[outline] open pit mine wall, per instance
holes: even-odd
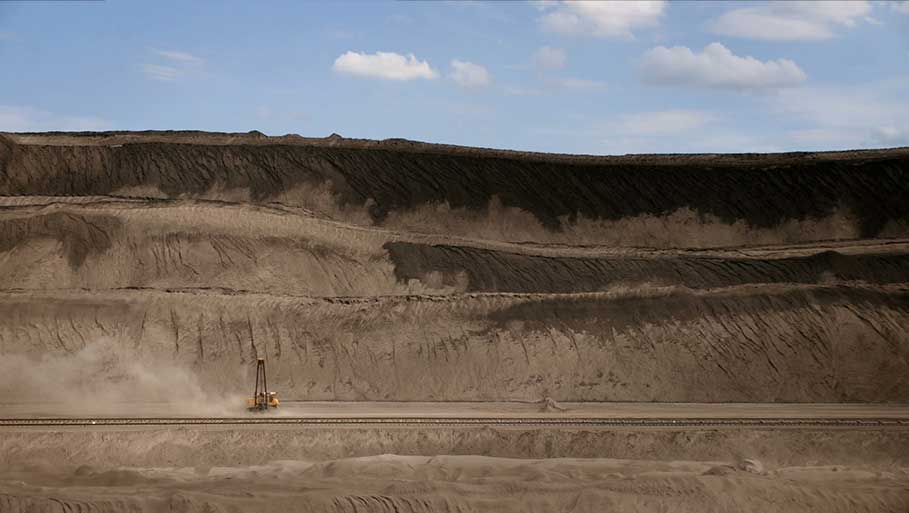
[[[620,287],[638,289],[669,285],[704,290],[751,284],[806,284],[852,282],[879,285],[909,283],[909,244],[893,241],[849,248],[828,244],[799,249],[785,257],[769,252],[755,254],[733,251],[677,252],[632,251],[628,254],[610,254],[608,249],[586,253],[559,247],[530,248],[520,245],[441,238],[442,243],[425,242],[433,239],[339,224],[275,209],[205,202],[152,200],[0,207],[0,289],[216,288],[276,294],[315,296],[373,296],[422,293],[445,294],[464,292],[509,293],[563,293],[598,292]]]
[[[807,402],[903,402],[909,395],[909,290],[905,287],[821,286],[780,287],[761,284],[707,292],[680,290],[648,294],[395,296],[380,298],[336,298],[310,299],[257,294],[131,290],[99,292],[88,295],[76,291],[7,293],[0,297],[0,353],[75,354],[95,341],[114,340],[129,361],[164,361],[191,368],[206,390],[245,393],[257,356],[269,360],[269,381],[285,398],[319,400],[537,400],[548,396],[560,401]]]
[[[63,145],[52,136],[0,135],[0,195],[105,195],[131,189],[154,190],[170,197],[192,197],[218,188],[247,190],[253,201],[267,201],[297,186],[330,183],[337,203],[366,207],[373,221],[380,222],[393,213],[445,202],[453,209],[484,210],[495,197],[505,206],[529,213],[548,231],[559,231],[575,219],[612,221],[687,211],[726,223],[743,222],[754,228],[772,228],[792,220],[819,220],[838,212],[848,217],[859,237],[873,237],[888,229],[904,229],[909,212],[909,150],[900,150],[815,154],[588,157],[552,156],[422,145],[409,146],[378,141],[367,145],[338,140],[292,144],[293,138],[238,138],[236,144],[221,144],[222,133],[198,138],[199,143],[176,143],[164,133],[144,143],[137,135],[118,145],[117,134],[95,134],[80,145],[78,136],[70,136]],[[790,234],[794,239],[835,238],[828,233]]]
[[[562,401],[705,401],[904,402],[909,395],[909,269],[904,241],[868,241],[872,250],[827,243],[785,250],[664,252],[578,248],[571,217],[619,224],[597,226],[597,233],[631,233],[623,223],[636,216],[668,216],[646,229],[639,240],[678,243],[669,235],[691,233],[694,247],[753,242],[752,235],[796,221],[793,231],[770,234],[769,243],[895,235],[909,218],[909,152],[903,150],[807,155],[579,158],[379,143],[307,142],[199,134],[178,144],[162,135],[87,136],[0,136],[0,279],[0,354],[75,355],[98,341],[114,341],[129,361],[159,361],[191,368],[206,390],[245,392],[255,357],[267,356],[271,380],[284,398],[336,400],[536,400],[547,396]],[[461,208],[482,213],[495,198],[551,233],[566,234],[565,245],[525,245],[450,237]],[[291,208],[262,204],[276,199],[286,204],[288,190],[330,184],[335,222]],[[429,218],[424,234],[355,226],[354,222],[386,224],[412,209]],[[734,238],[716,238],[716,226],[698,225],[698,216],[746,228]],[[246,190],[236,202],[202,201],[214,190]],[[840,237],[833,221],[838,215],[855,224]],[[111,199],[107,195],[165,195],[163,199]],[[684,209],[697,215],[693,219],[673,216]]]

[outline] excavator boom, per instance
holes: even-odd
[[[264,411],[271,407],[276,408],[279,404],[277,397],[277,393],[268,391],[265,358],[257,358],[256,379],[253,397],[247,400],[247,408],[251,411]]]

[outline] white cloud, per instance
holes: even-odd
[[[95,117],[61,116],[49,112],[22,106],[0,106],[0,131],[15,132],[54,131],[97,131],[111,128],[111,122]]]
[[[818,0],[804,1],[787,0],[768,2],[760,5],[734,9],[723,14],[711,24],[712,31],[718,34],[729,36],[765,40],[800,40],[805,41],[829,39],[836,35],[836,30],[841,27],[854,27],[859,20],[870,21],[871,4],[865,0],[822,1]]]
[[[554,8],[539,19],[544,29],[561,34],[600,37],[633,38],[632,29],[657,25],[666,7],[666,2],[662,0],[640,0],[638,1],[564,1],[554,5],[544,5],[543,9]]]
[[[558,48],[554,48],[547,46],[542,46],[534,55],[534,63],[537,68],[541,70],[560,69],[565,67],[567,56],[565,50]]]
[[[451,61],[451,66],[452,70],[450,76],[453,80],[461,86],[467,88],[481,88],[489,85],[491,81],[490,75],[486,68],[480,65],[473,63],[455,59]]]
[[[165,64],[155,63],[147,63],[143,64],[142,69],[143,73],[148,77],[155,80],[170,82],[175,81],[189,73],[197,70],[204,64],[204,60],[196,56],[186,52],[171,50],[163,50],[151,48],[150,50],[158,59],[166,62]]]
[[[143,72],[150,78],[163,81],[173,81],[182,75],[182,71],[174,67],[151,64],[145,64],[143,67]]]
[[[550,79],[546,81],[547,84],[560,89],[565,89],[579,91],[603,91],[607,89],[607,85],[603,82],[593,80],[568,77],[570,78],[562,78]]]
[[[178,51],[173,51],[153,49],[152,52],[159,56],[174,62],[186,64],[199,65],[203,63],[202,59],[189,53]]]
[[[621,117],[615,129],[618,133],[640,136],[651,136],[685,134],[693,130],[699,129],[715,118],[711,114],[696,110],[667,110],[663,111],[630,114]]]
[[[658,85],[680,85],[697,87],[741,89],[762,89],[783,88],[798,85],[807,79],[806,75],[793,61],[786,59],[762,61],[749,56],[744,57],[736,56],[722,44],[714,42],[710,44],[700,53],[694,53],[689,48],[680,46],[669,48],[658,46],[645,53],[640,68],[641,76],[645,82]]]
[[[891,5],[892,9],[900,13],[909,15],[909,0],[904,0],[906,1],[892,2]]]
[[[419,79],[436,79],[438,74],[427,61],[420,61],[412,53],[406,56],[391,52],[378,52],[371,54],[348,51],[336,59],[333,65],[333,71],[363,77],[403,81]]]

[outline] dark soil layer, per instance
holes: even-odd
[[[130,186],[155,186],[169,196],[200,194],[216,186],[249,189],[254,200],[264,200],[300,183],[318,183],[328,180],[343,203],[363,205],[370,200],[372,218],[383,219],[390,211],[411,209],[422,204],[447,202],[453,207],[485,208],[495,196],[505,205],[531,212],[544,226],[556,231],[564,218],[615,219],[646,214],[667,214],[686,207],[702,214],[711,214],[726,222],[741,220],[758,227],[771,227],[791,219],[821,218],[840,208],[857,216],[862,237],[875,236],[889,221],[907,219],[909,209],[909,152],[902,150],[824,154],[792,154],[749,156],[689,156],[571,157],[474,150],[390,142],[370,144],[332,140],[256,139],[232,144],[211,144],[204,135],[187,134],[188,143],[160,137],[152,141],[115,144],[118,134],[109,134],[114,141],[79,145],[77,136],[71,145],[53,144],[53,136],[42,136],[36,144],[16,144],[14,135],[0,141],[0,195],[103,195]],[[127,140],[142,141],[136,134]]]
[[[392,242],[385,245],[395,265],[395,275],[399,280],[422,279],[431,272],[441,272],[446,284],[456,285],[459,273],[465,273],[468,278],[468,290],[480,292],[542,292],[555,293],[600,291],[611,285],[648,283],[666,285],[682,285],[693,288],[710,288],[751,283],[817,283],[826,279],[855,280],[884,284],[909,282],[909,254],[874,254],[848,255],[827,251],[808,256],[772,259],[697,257],[649,258],[608,258],[552,257],[513,253],[461,246],[416,244],[403,242]]]

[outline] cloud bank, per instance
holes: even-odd
[[[742,57],[734,54],[722,44],[716,42],[709,44],[702,52],[697,53],[684,46],[678,46],[670,48],[659,46],[645,53],[639,69],[643,82],[656,85],[672,85],[696,87],[730,89],[764,89],[785,88],[798,85],[806,80],[807,76],[793,61],[786,59],[762,61],[749,56]]]

